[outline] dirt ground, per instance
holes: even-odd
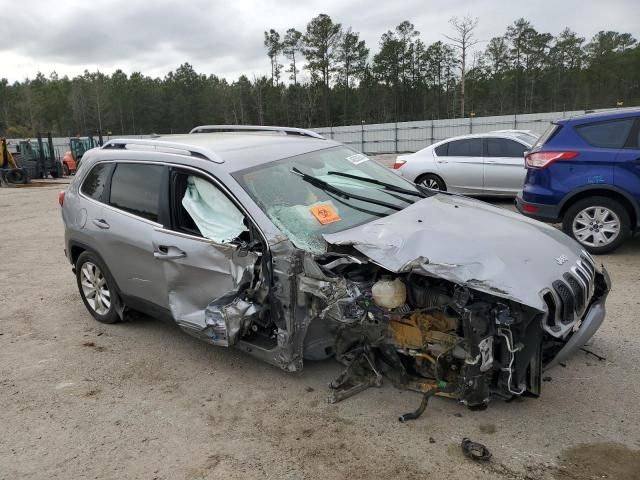
[[[606,321],[589,348],[607,359],[601,360],[581,352],[565,365],[546,372],[542,396],[509,402],[496,401],[484,412],[472,412],[453,400],[435,398],[421,419],[401,425],[398,415],[416,408],[421,398],[415,393],[397,391],[387,383],[332,406],[326,402],[327,384],[341,369],[334,361],[309,363],[302,374],[287,374],[235,350],[213,347],[194,339],[168,324],[141,317],[114,326],[95,323],[81,302],[71,269],[63,254],[63,230],[57,199],[60,184],[38,187],[0,189],[0,479],[248,479],[368,479],[372,478],[433,479],[640,479],[640,238],[634,239],[613,255],[599,257],[609,270],[613,283]],[[459,444],[464,436],[483,443],[494,453],[491,462],[479,465],[463,457]]]

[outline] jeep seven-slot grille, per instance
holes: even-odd
[[[554,295],[550,295],[547,301],[552,300],[555,304],[550,307],[550,312],[555,312],[555,319],[549,319],[549,325],[556,325],[555,321],[559,320],[562,324],[566,325],[581,317],[588,306],[593,292],[595,276],[595,266],[592,260],[586,254],[582,254],[580,258],[570,270],[563,275],[563,279],[555,280],[552,285]]]
[[[570,273],[566,272],[563,277],[566,282],[571,288],[574,294],[574,303],[576,311],[582,311],[584,304],[584,297],[586,292],[584,290],[581,286],[579,281]]]
[[[555,280],[552,285],[559,297],[561,306],[560,313],[560,319],[562,323],[567,324],[573,321],[575,309],[574,304],[573,293],[569,287],[561,280]]]

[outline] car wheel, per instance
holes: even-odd
[[[444,181],[438,176],[434,174],[426,174],[421,176],[416,180],[416,184],[421,185],[421,186],[435,190],[446,191],[446,185]]]
[[[85,306],[96,320],[103,323],[117,323],[120,319],[115,306],[116,297],[115,283],[99,258],[90,252],[83,252],[78,258],[76,265],[76,273],[78,288]]]
[[[568,208],[563,219],[563,231],[575,239],[591,253],[598,254],[610,252],[619,247],[629,236],[631,232],[629,215],[626,209],[618,201],[605,197],[590,197],[579,201]]]

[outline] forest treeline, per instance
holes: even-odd
[[[527,20],[520,18],[508,26],[504,34],[483,42],[476,37],[477,18],[452,18],[448,28],[451,34],[427,46],[414,25],[407,20],[381,35],[378,45],[372,48],[352,28],[339,24],[323,13],[312,19],[301,31],[293,27],[282,33],[272,29],[264,31],[265,75],[227,80],[216,75],[199,73],[187,62],[162,78],[153,78],[138,72],[128,75],[119,69],[111,74],[89,71],[73,78],[52,73],[13,83],[0,78],[0,136],[29,137],[39,131],[64,136],[98,131],[125,134],[184,132],[199,124],[258,124],[308,127],[540,112],[638,105],[640,101],[640,47],[631,34],[603,30],[588,40],[568,28],[555,35],[539,31]]]

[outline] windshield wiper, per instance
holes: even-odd
[[[350,198],[377,205],[399,211],[403,209],[403,207],[383,201],[370,198],[347,192],[332,185],[325,181],[311,175],[304,173],[295,167],[293,167],[291,171],[295,174],[299,175],[303,180],[321,189],[335,194],[344,198]]]
[[[378,185],[382,186],[386,189],[394,192],[399,193],[426,198],[426,195],[422,192],[418,191],[414,191],[397,186],[389,183],[383,182],[379,180],[346,173],[335,171],[330,171],[326,174],[331,175],[335,175],[355,179],[361,181]]]

